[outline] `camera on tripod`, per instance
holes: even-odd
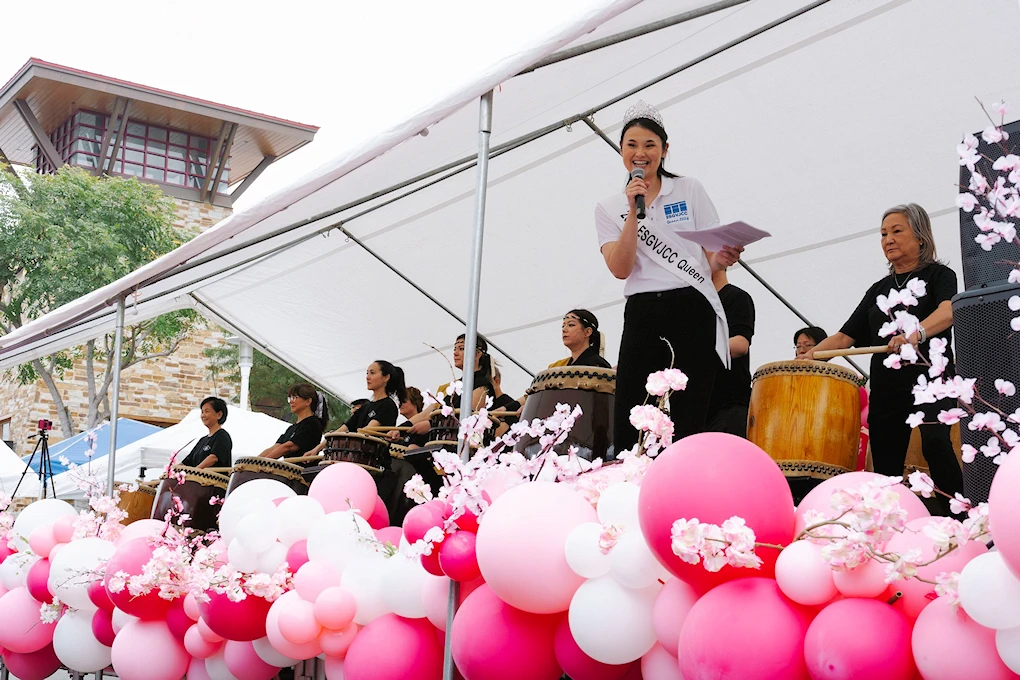
[[[39,419],[37,425],[38,423],[38,430],[41,432],[52,430],[53,426],[53,422],[47,419]]]

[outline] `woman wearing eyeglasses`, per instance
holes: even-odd
[[[325,396],[308,383],[300,383],[288,389],[288,402],[292,413],[298,418],[297,422],[290,426],[275,444],[261,453],[260,457],[275,458],[300,456],[314,449],[321,441],[325,426],[329,419]]]

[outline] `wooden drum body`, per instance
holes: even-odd
[[[616,371],[597,367],[579,366],[565,366],[546,369],[537,374],[528,390],[528,397],[522,410],[520,420],[545,419],[553,415],[558,403],[581,407],[582,413],[575,423],[566,440],[554,449],[560,454],[566,454],[571,446],[577,446],[577,455],[589,461],[599,458],[608,460],[614,457],[613,434],[613,416],[615,396]],[[538,439],[526,435],[520,439],[515,449],[530,458],[542,451]]]
[[[156,487],[140,482],[137,489],[133,491],[120,491],[118,506],[128,514],[120,523],[127,525],[139,520],[151,518],[156,495]]]
[[[454,414],[445,417],[439,410],[431,415],[430,420],[430,428],[427,434],[427,440],[430,442],[438,442],[457,441],[459,432],[459,422],[458,417]]]
[[[236,460],[230,475],[227,496],[239,486],[254,479],[270,479],[278,481],[291,488],[299,495],[307,495],[308,484],[303,477],[303,468],[298,465],[280,460],[258,457],[243,457]]]
[[[322,455],[326,461],[354,463],[364,468],[374,475],[379,475],[389,467],[390,452],[390,443],[382,438],[347,432],[335,432],[325,434],[326,445]]]
[[[860,433],[860,379],[856,373],[846,368],[818,361],[782,361],[763,365],[753,376],[747,431],[748,439],[768,453],[779,465],[787,477],[808,477],[823,479],[855,470],[858,456]]]
[[[178,523],[196,530],[207,532],[217,529],[220,502],[211,503],[212,499],[225,497],[230,479],[225,475],[183,465],[176,465],[173,469],[174,473],[183,474],[185,482],[181,483],[173,476],[165,477],[161,480],[157,489],[152,514],[153,519],[163,520],[169,510],[175,508],[174,497],[178,498],[182,504],[181,514],[187,514],[190,518],[185,522]]]

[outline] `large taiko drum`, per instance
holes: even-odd
[[[325,434],[326,445],[323,451],[323,457],[325,461],[354,463],[364,468],[374,475],[379,475],[389,467],[390,451],[390,443],[384,439],[357,433],[343,432],[334,432]]]
[[[153,507],[156,497],[156,487],[139,481],[137,489],[130,491],[120,491],[118,507],[128,513],[121,523],[127,525],[139,520],[151,518]]]
[[[162,478],[157,489],[152,514],[153,519],[163,520],[167,512],[175,507],[174,496],[180,500],[182,507],[180,513],[188,515],[190,519],[178,523],[196,530],[207,532],[217,529],[220,502],[213,502],[214,498],[225,498],[230,479],[225,475],[189,466],[175,465],[173,469],[174,474]],[[183,482],[178,481],[177,475],[183,475]]]
[[[564,366],[543,370],[537,374],[527,392],[528,397],[520,416],[521,421],[537,418],[544,419],[554,415],[557,404],[580,405],[582,412],[565,441],[556,447],[557,453],[566,454],[571,446],[577,446],[577,455],[589,461],[598,458],[608,460],[614,457],[613,434],[613,416],[615,396],[616,370],[582,366]],[[526,436],[520,439],[515,449],[529,457],[537,455],[542,449],[537,438]]]
[[[277,481],[291,488],[299,495],[306,495],[308,490],[308,483],[303,476],[304,469],[298,465],[280,460],[261,457],[243,457],[236,460],[231,471],[227,492],[227,496],[239,486],[254,479],[269,479]]]
[[[452,414],[448,416],[444,416],[441,411],[436,411],[430,417],[430,428],[427,434],[427,440],[430,442],[445,442],[452,441],[456,442],[458,438],[459,428],[459,420],[456,414]]]
[[[787,477],[805,477],[823,479],[855,470],[858,456],[861,424],[859,388],[862,380],[857,373],[840,366],[819,361],[798,361],[771,362],[760,367],[753,377],[747,431],[747,438],[764,450],[777,462]]]

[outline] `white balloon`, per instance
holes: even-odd
[[[32,565],[41,558],[29,552],[19,552],[9,555],[0,566],[0,584],[9,591],[19,587],[26,586],[28,572]]]
[[[377,554],[363,539],[375,540],[375,534],[366,520],[351,510],[327,514],[315,523],[312,527],[307,540],[307,553],[310,561],[323,560],[333,565],[341,573],[352,560],[370,554]]]
[[[641,657],[651,649],[657,640],[652,622],[652,611],[655,598],[660,588],[659,584],[643,589],[629,589],[620,584],[610,575],[586,581],[573,596],[569,609],[568,618],[571,632],[579,647],[590,657],[603,663],[614,665],[625,664]]]
[[[111,542],[94,537],[74,540],[63,546],[51,563],[48,583],[50,591],[63,603],[75,609],[94,611],[96,607],[89,598],[87,590],[89,583],[105,571],[105,565],[116,551],[116,546]]]
[[[75,671],[86,673],[96,672],[110,665],[112,649],[101,644],[92,633],[91,621],[93,613],[80,610],[67,612],[58,621],[53,632],[53,647],[56,655],[62,664]]]
[[[262,511],[245,515],[237,525],[236,534],[236,540],[251,553],[258,554],[268,550],[276,541],[278,530],[278,522],[274,506],[273,510]]]
[[[67,502],[56,499],[41,499],[30,504],[20,512],[14,522],[11,532],[13,546],[20,552],[29,550],[28,540],[35,529],[39,527],[53,524],[56,520],[63,516],[77,516],[77,511]]]
[[[258,564],[258,554],[252,552],[248,550],[241,545],[237,538],[230,542],[227,552],[228,562],[236,569],[243,572],[253,572],[257,570]]]
[[[287,548],[277,541],[268,549],[259,554],[257,558],[257,571],[267,574],[274,574],[285,561],[287,554]]]
[[[631,530],[622,535],[610,553],[612,573],[616,580],[626,587],[636,589],[644,588],[657,584],[662,574],[663,568],[650,550],[640,530]]]
[[[959,578],[959,589],[960,603],[967,614],[982,626],[995,629],[1008,629],[1020,627],[1020,582],[1007,565],[999,552],[989,552],[976,557],[965,565]]]
[[[140,620],[139,618],[129,614],[118,608],[115,608],[112,615],[112,626],[115,633],[117,633],[131,622]]]
[[[277,508],[277,517],[279,521],[278,537],[281,543],[288,548],[296,542],[307,538],[313,525],[325,515],[325,511],[317,500],[309,496],[297,496],[284,500]]]
[[[290,498],[298,495],[292,488],[278,481],[270,479],[255,479],[236,487],[225,499],[223,505],[224,510],[233,503],[243,502],[253,499],[266,500],[272,502],[280,498]]]
[[[602,531],[601,524],[594,522],[587,522],[577,526],[568,536],[565,545],[565,554],[568,564],[575,573],[586,578],[597,578],[609,573],[611,566],[611,556],[603,553],[599,547],[599,538]]]
[[[597,506],[597,513],[600,522],[604,524],[620,524],[626,532],[640,530],[638,515],[638,500],[640,489],[637,485],[629,482],[623,482],[610,485],[600,495]]]
[[[218,522],[220,534],[224,541],[230,543],[237,535],[237,528],[241,520],[250,514],[269,513],[274,512],[276,506],[269,500],[258,498],[245,499],[241,498],[228,508],[225,504],[221,509]]]
[[[997,630],[995,636],[996,649],[1002,661],[1009,669],[1015,673],[1020,674],[1020,627],[1016,628]]]
[[[205,665],[206,671],[211,680],[241,680],[232,674],[229,669],[225,660],[225,646],[215,654],[205,659]]]
[[[377,618],[389,612],[384,591],[381,572],[387,559],[378,554],[371,554],[353,561],[346,566],[341,577],[341,586],[348,590],[355,598],[357,606],[354,622],[360,625],[366,625]]]
[[[402,617],[413,619],[426,617],[426,611],[423,599],[423,589],[429,574],[421,565],[420,560],[409,558],[399,553],[387,559],[381,571],[381,580],[384,603],[388,610]]]
[[[261,660],[271,666],[275,666],[281,668],[288,668],[297,664],[300,660],[291,658],[281,654],[272,647],[268,637],[263,637],[252,642],[255,651]]]

